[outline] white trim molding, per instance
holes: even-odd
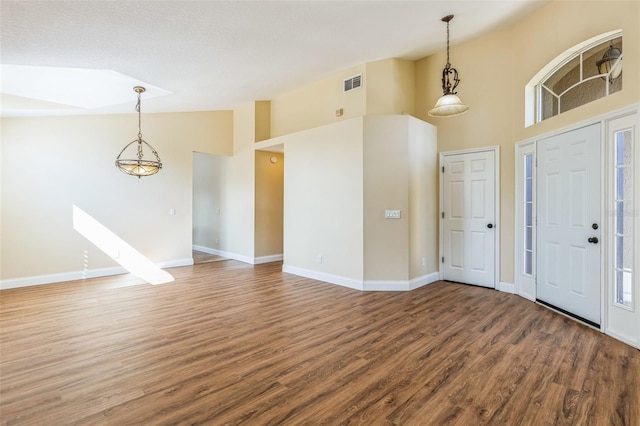
[[[498,290],[502,292],[504,292],[512,294],[516,294],[515,288],[515,284],[511,283],[505,282],[500,281]]]
[[[439,272],[436,272],[418,277],[411,280],[361,280],[343,277],[284,264],[282,268],[283,272],[342,286],[361,291],[410,291],[426,285],[430,284],[439,280]]]
[[[265,256],[256,257],[252,257],[239,254],[197,245],[193,245],[191,249],[205,253],[219,256],[234,260],[235,260],[254,265],[280,261],[284,260],[283,259],[283,254],[277,254]]]
[[[311,270],[283,264],[282,269],[283,272],[304,277],[342,286],[358,290],[364,290],[362,281],[360,280],[333,275]]]
[[[119,266],[117,267],[92,269],[81,271],[75,271],[60,273],[10,279],[0,280],[0,290],[48,284],[52,284],[73,281],[78,281],[86,279],[104,277],[116,275],[128,274],[129,272],[124,268]],[[184,258],[182,259],[176,259],[168,261],[156,263],[157,266],[162,269],[185,266],[189,266],[193,265],[193,258]]]
[[[363,291],[410,291],[429,284],[439,281],[440,272],[435,272],[430,274],[425,275],[409,280],[385,280],[381,281],[375,280],[365,280],[363,283]]]

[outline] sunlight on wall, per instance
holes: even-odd
[[[74,205],[73,208],[73,227],[77,231],[97,247],[131,273],[151,284],[161,284],[174,281],[174,277],[169,273],[161,269],[147,258],[81,209]]]

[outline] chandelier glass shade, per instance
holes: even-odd
[[[447,62],[442,73],[442,84],[443,96],[437,101],[435,107],[428,112],[428,116],[437,117],[445,117],[458,115],[467,111],[469,107],[462,103],[455,90],[460,81],[457,70],[451,66],[449,55],[449,22],[453,19],[454,15],[448,15],[440,19],[447,24]]]
[[[116,167],[125,174],[135,176],[139,178],[156,174],[162,167],[162,163],[156,150],[142,138],[141,125],[141,95],[146,89],[140,86],[135,86],[134,90],[137,94],[137,99],[136,110],[138,114],[139,131],[136,139],[125,146],[117,157],[115,163]],[[153,154],[153,157],[147,156],[147,159],[144,159],[144,152],[145,148]]]

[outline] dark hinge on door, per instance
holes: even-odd
[[[446,172],[445,171],[445,167],[443,165],[442,167],[442,173]]]
[[[441,216],[444,220],[445,216],[445,214],[446,213],[442,212]]]
[[[445,258],[443,256],[441,261],[442,261],[443,264],[445,262]]]

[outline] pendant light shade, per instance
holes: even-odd
[[[621,50],[613,46],[613,41],[611,41],[609,47],[601,59],[596,62],[596,66],[599,74],[608,75],[602,78],[606,80],[608,78],[610,84],[613,84],[620,76],[622,72],[622,54]]]
[[[466,105],[464,105],[458,96],[454,94],[449,93],[442,96],[436,103],[435,107],[427,113],[434,117],[441,117],[458,115],[465,112],[470,108]]]
[[[156,174],[162,167],[162,163],[156,150],[148,143],[142,139],[141,126],[141,95],[146,89],[140,86],[135,86],[134,90],[137,94],[137,99],[136,110],[138,113],[139,131],[136,139],[126,145],[117,157],[115,164],[118,169],[124,173],[140,178],[144,176],[148,176]],[[144,159],[144,150],[150,150],[154,157],[150,159]]]
[[[440,19],[447,24],[447,62],[442,74],[442,84],[443,96],[437,101],[435,107],[428,112],[428,116],[437,117],[448,117],[458,115],[467,111],[470,108],[462,102],[455,91],[460,81],[457,70],[451,67],[449,56],[449,22],[453,19],[454,15],[448,15]]]

